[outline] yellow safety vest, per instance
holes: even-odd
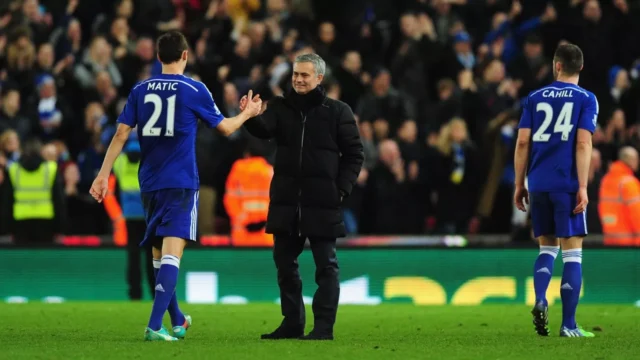
[[[130,162],[126,154],[122,154],[115,160],[113,171],[118,181],[118,185],[120,190],[120,204],[122,208],[123,216],[127,219],[144,219],[145,215],[140,193],[140,188],[138,176],[138,173],[140,162]]]
[[[16,221],[33,219],[53,219],[55,215],[52,197],[52,190],[55,180],[57,169],[57,164],[51,161],[47,161],[42,163],[38,169],[34,171],[28,171],[22,167],[16,162],[9,166],[9,175],[14,191],[14,203],[13,208],[14,218]]]
[[[138,162],[133,163],[129,161],[126,155],[122,153],[116,160],[114,164],[113,171],[118,181],[119,186],[122,191],[129,192],[139,192],[140,190],[138,174],[140,163]]]

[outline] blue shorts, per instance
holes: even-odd
[[[147,227],[145,236],[139,246],[152,245],[155,239],[167,237],[176,237],[193,241],[197,241],[197,226],[199,195],[199,191],[190,189],[162,189],[149,192],[143,192],[141,195],[144,208]]]
[[[560,238],[566,238],[576,236],[583,236],[588,235],[586,217],[586,210],[582,213],[575,215],[573,211],[576,205],[576,193],[555,193],[542,192],[538,193],[530,193],[530,206],[534,235],[536,238],[543,235],[554,235]]]

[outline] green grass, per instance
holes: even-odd
[[[306,342],[297,340],[271,341],[259,340],[260,334],[274,329],[281,319],[278,305],[184,305],[183,310],[192,315],[194,323],[185,340],[177,343],[143,342],[143,333],[150,309],[150,303],[120,303],[0,304],[0,317],[3,327],[0,343],[0,353],[4,359],[163,359],[279,359],[367,360],[379,359],[634,359],[640,354],[638,337],[640,309],[629,306],[602,306],[584,305],[579,307],[579,321],[588,331],[598,326],[597,338],[558,338],[560,306],[551,307],[552,336],[546,338],[538,337],[534,332],[528,307],[517,305],[488,305],[472,307],[419,307],[408,305],[340,306],[335,333],[336,341]],[[311,310],[307,306],[308,328],[312,325]]]

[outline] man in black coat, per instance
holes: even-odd
[[[245,127],[254,136],[265,139],[275,138],[277,146],[276,157],[270,191],[270,205],[265,232],[274,234],[274,260],[276,264],[282,311],[284,318],[280,326],[273,333],[261,335],[263,339],[275,339],[298,338],[309,340],[331,340],[339,299],[339,274],[336,252],[336,238],[346,236],[342,212],[342,200],[350,194],[364,162],[363,147],[352,111],[345,103],[327,98],[320,84],[325,73],[325,62],[317,54],[305,54],[297,57],[294,63],[292,81],[292,90],[284,97],[274,97],[260,116],[247,120]],[[318,288],[313,299],[314,327],[310,334],[304,337],[305,311],[297,259],[308,237],[316,266],[316,281]],[[242,110],[249,100],[245,97],[240,101]]]

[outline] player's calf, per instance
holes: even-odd
[[[562,255],[564,266],[560,292],[563,306],[562,312],[563,312],[562,326],[568,329],[577,329],[576,314],[582,283],[582,247],[582,238],[572,237],[563,241],[563,246]]]
[[[168,309],[170,303],[174,295],[178,277],[180,261],[184,246],[184,240],[177,238],[168,237],[163,240],[163,248],[161,261],[161,265],[156,278],[155,297],[152,311],[148,326],[148,328],[154,331],[159,331],[162,326],[162,321],[164,314]]]
[[[556,239],[549,236],[540,236],[538,240],[540,244],[540,251],[538,256],[534,265],[534,272],[533,276],[534,282],[534,287],[536,298],[536,304],[541,302],[546,306],[548,303],[546,297],[546,293],[552,277],[554,267],[554,263],[560,249]]]

